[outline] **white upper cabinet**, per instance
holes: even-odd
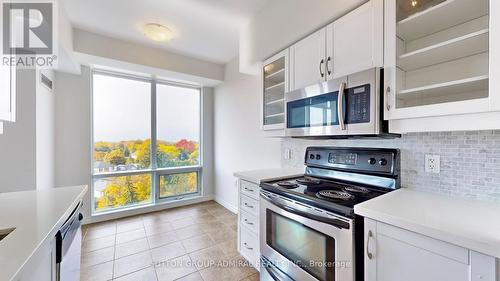
[[[325,59],[326,51],[326,29],[324,28],[319,30],[298,42],[290,47],[291,66],[290,77],[291,77],[290,90],[295,90],[320,82],[326,81],[326,57]]]
[[[4,66],[0,66],[0,120],[4,121],[15,122],[16,113],[15,115],[16,104],[15,100],[16,98],[15,81],[16,83],[15,75],[16,77],[15,68],[12,68]]]
[[[454,116],[498,111],[500,107],[499,79],[490,79],[500,74],[498,70],[498,51],[500,47],[497,21],[499,16],[498,1],[478,0],[421,0],[417,1],[405,0],[385,0],[385,41],[384,45],[385,73],[385,120],[406,120],[413,119],[412,128],[430,126],[432,130],[447,130],[446,126],[438,129],[436,122],[429,122],[428,117],[437,117],[450,116],[452,121]],[[471,118],[457,129],[474,129],[480,118]],[[429,125],[418,125],[414,120],[424,117]],[[410,123],[399,123],[398,127],[405,131]]]
[[[296,90],[317,83],[359,72],[374,67],[383,67],[383,62],[384,0],[372,0],[340,18],[334,22],[310,35],[293,45],[290,49],[291,70],[290,75],[290,90]]]
[[[263,85],[264,83],[263,95],[262,118],[263,130],[270,131],[268,130],[274,131],[281,130],[273,136],[281,136],[285,127],[285,93],[289,91],[289,50],[287,49],[266,60],[263,65]]]
[[[373,67],[383,67],[383,45],[384,11],[384,0],[371,0],[348,14],[340,18],[327,27],[327,34],[329,44],[327,44],[327,55],[328,67],[330,74],[329,78],[336,78],[369,69]]]

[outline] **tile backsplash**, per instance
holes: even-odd
[[[401,174],[403,186],[419,190],[443,194],[458,197],[500,202],[500,131],[473,131],[465,132],[412,133],[404,135],[397,139],[362,139],[332,140],[282,139],[282,167],[298,167],[303,166],[305,149],[309,146],[340,146],[397,148],[401,149]],[[424,161],[426,154],[436,154],[441,156],[441,169],[440,174],[425,173]],[[291,149],[291,159],[285,159],[287,149]]]

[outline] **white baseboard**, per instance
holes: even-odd
[[[236,214],[238,213],[238,207],[231,204],[226,201],[221,199],[216,196],[215,195],[214,201],[215,201],[233,213]]]

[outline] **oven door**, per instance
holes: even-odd
[[[274,266],[262,266],[261,280],[269,280],[274,281],[291,280],[350,281],[354,281],[354,256],[353,225],[352,220],[319,210],[266,191],[261,191],[260,215],[262,222],[260,226],[260,248],[263,258]],[[280,272],[285,278],[272,272]]]
[[[287,124],[286,135],[291,137],[341,135],[347,135],[347,126],[345,122],[345,102],[343,94],[339,95],[339,92],[344,93],[344,89],[348,78],[344,78],[326,82],[290,92],[286,94],[286,122]]]

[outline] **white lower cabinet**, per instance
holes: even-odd
[[[259,244],[259,240],[258,235],[257,235],[251,231],[247,231],[243,230],[240,235],[240,254],[249,261],[252,265],[256,266],[258,263],[260,257]]]
[[[496,281],[496,261],[494,257],[485,255],[451,244],[373,220],[365,219],[364,241],[365,257],[365,281],[420,281],[424,280],[433,281]]]
[[[259,228],[259,200],[260,194],[259,192],[260,188],[257,184],[239,179],[239,196],[238,219],[238,250],[240,254],[259,270],[258,266],[260,257]]]
[[[20,272],[14,280],[17,281],[56,281],[56,243],[55,239],[50,240],[52,241],[44,242],[39,248],[30,258],[23,266]]]

